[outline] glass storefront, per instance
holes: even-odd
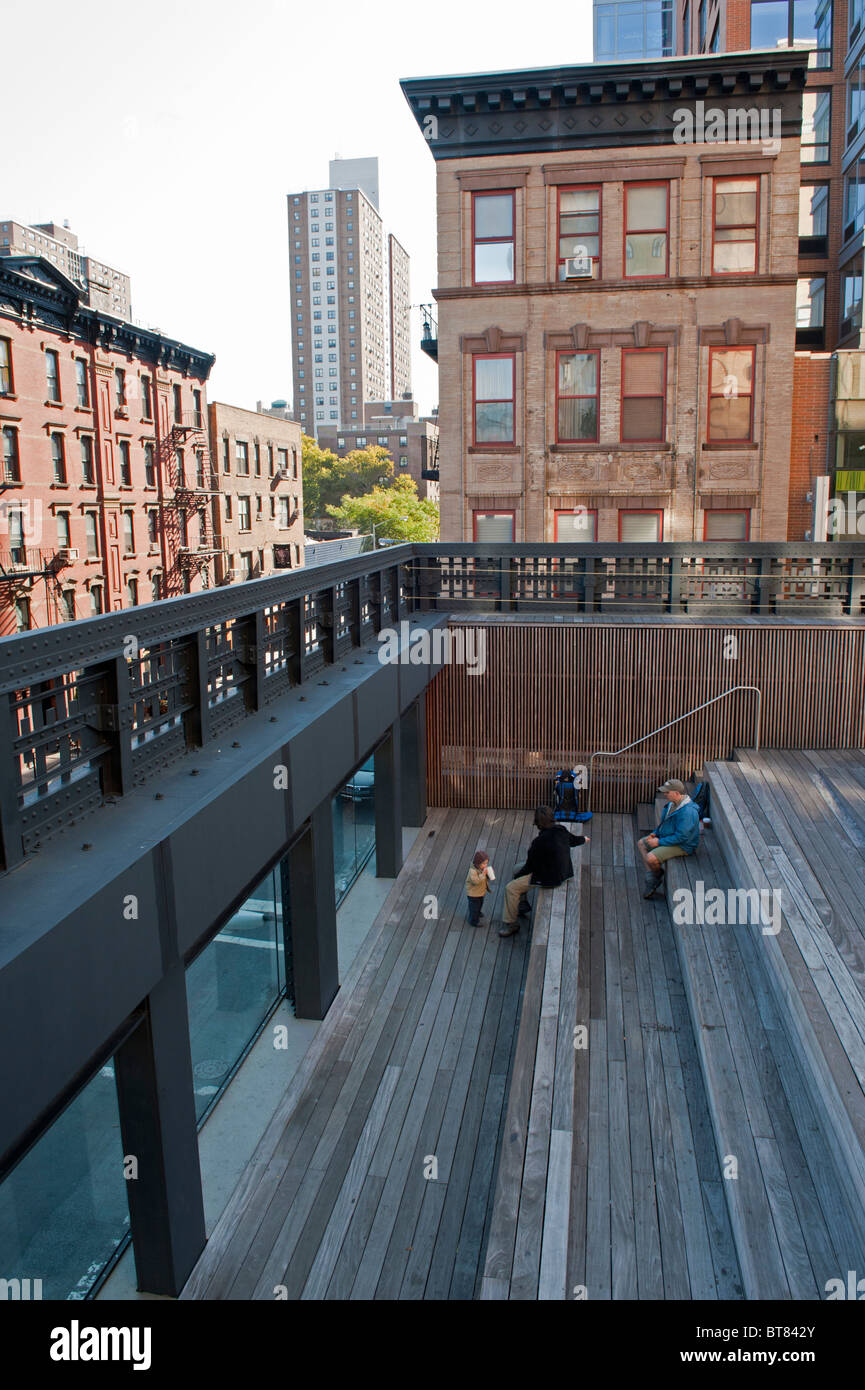
[[[128,1233],[129,1221],[114,1067],[111,1061],[94,1076],[0,1186],[0,1279],[31,1281],[17,1290],[19,1298],[63,1300],[85,1298]]]
[[[333,799],[334,869],[337,906],[375,849],[374,757],[370,757]]]
[[[281,994],[285,984],[282,954],[283,908],[282,882],[283,870],[279,865],[262,879],[240,908],[187,968],[186,978],[196,1115],[200,1120],[218,1096]]]

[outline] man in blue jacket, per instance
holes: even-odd
[[[688,797],[683,781],[671,778],[658,789],[665,794],[668,803],[656,831],[638,840],[637,845],[647,871],[645,881],[644,897],[650,899],[663,880],[663,863],[668,859],[693,853],[699,845],[700,825],[700,815],[697,805]]]

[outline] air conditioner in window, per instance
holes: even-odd
[[[58,558],[70,563],[78,560],[80,551],[76,548],[63,547],[58,550]]]
[[[564,279],[591,278],[593,274],[593,267],[591,257],[587,254],[567,258],[564,263]]]

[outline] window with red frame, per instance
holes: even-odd
[[[710,348],[708,422],[707,438],[709,442],[721,442],[736,441],[751,442],[753,430],[753,390],[755,359],[755,348]]]
[[[620,509],[618,514],[619,522],[619,538],[620,542],[641,543],[656,543],[663,540],[663,512],[659,510]]]
[[[621,441],[658,443],[665,441],[666,367],[666,349],[622,349]]]
[[[515,278],[515,239],[514,235],[515,215],[515,196],[513,191],[498,191],[472,194],[473,284],[511,283]]]
[[[714,180],[714,201],[712,269],[715,274],[755,273],[757,269],[759,178],[718,178]]]
[[[592,264],[594,276],[599,273],[600,254],[601,187],[563,188],[558,191],[558,279],[565,279],[565,262],[571,258],[587,256]]]
[[[513,354],[477,355],[473,358],[474,444],[514,443],[514,399],[515,359]]]
[[[474,539],[481,542],[504,543],[512,542],[514,538],[515,515],[513,511],[492,512],[480,511],[473,511],[473,518]]]
[[[593,350],[584,352],[557,352],[557,442],[597,441],[599,410],[599,351]]]
[[[750,533],[750,510],[713,509],[704,512],[704,540],[709,541],[748,541]]]
[[[624,276],[630,278],[649,278],[666,276],[668,272],[669,212],[669,183],[624,184],[625,215]]]
[[[556,510],[555,515],[555,542],[595,542],[597,534],[597,511],[578,506],[570,510]]]

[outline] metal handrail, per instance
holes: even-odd
[[[617,757],[698,712],[738,691],[751,691],[757,695],[754,738],[754,751],[760,753],[760,725],[762,702],[762,690],[758,687],[743,684],[737,685],[706,701],[638,739],[618,750],[598,750],[590,756],[588,797],[590,810],[594,784],[593,779],[593,764],[596,757],[603,756]]]

